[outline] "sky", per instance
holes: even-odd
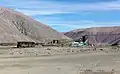
[[[17,11],[24,13],[24,14],[32,17],[36,20],[41,22],[47,25],[60,32],[66,32],[75,29],[83,28],[96,27],[113,26],[120,26],[120,0],[0,0],[0,6],[5,7],[11,8]]]

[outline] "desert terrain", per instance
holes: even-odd
[[[103,48],[103,50],[102,51],[98,49],[95,51],[92,50],[92,49],[76,47],[44,47],[26,48],[18,48],[4,47],[0,47],[0,74],[120,74],[120,53],[119,49]]]
[[[76,30],[65,33],[64,35],[58,32],[47,25],[44,24],[32,18],[21,13],[9,8],[0,7],[0,36],[0,74],[120,74],[120,53],[119,49],[120,47],[106,47],[108,46],[102,47],[97,47],[97,49],[96,49],[89,47],[89,45],[91,46],[95,44],[102,45],[102,44],[113,45],[120,45],[120,36],[119,31],[120,33],[120,27],[109,27],[95,28],[91,28],[83,30]],[[84,46],[79,47],[71,47],[71,44],[75,42],[76,41],[81,42],[82,40]],[[15,43],[18,48],[9,46]],[[31,47],[31,45],[38,45],[38,47]],[[87,42],[86,46],[85,43],[86,43]],[[57,45],[57,46],[54,45],[58,44]],[[33,44],[30,43],[32,42]],[[18,44],[21,43],[23,44]]]

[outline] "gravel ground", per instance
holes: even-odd
[[[8,48],[0,49],[0,74],[120,74],[120,52],[115,50],[105,49],[107,50],[102,51],[98,50],[94,51],[91,50],[93,49],[87,49],[89,48],[84,49],[86,51],[80,51],[83,50],[83,49],[79,48],[57,47],[43,47],[39,48],[20,48],[22,49],[14,48]]]

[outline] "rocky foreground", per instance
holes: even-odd
[[[102,48],[104,50],[101,50],[101,48],[98,48],[98,49],[93,51],[92,48],[80,48],[62,47],[50,47],[32,48],[12,48],[0,47],[0,74],[120,74],[120,56],[120,52],[118,48],[112,48],[110,47],[106,48]]]

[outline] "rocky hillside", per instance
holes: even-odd
[[[8,8],[6,8],[0,7],[0,43],[16,43],[18,41],[30,41],[41,42],[45,42],[50,41],[54,39],[60,39],[67,38],[66,36],[62,35],[55,30],[46,25],[39,22],[35,20],[30,17],[27,16],[23,14]]]
[[[64,35],[65,35],[71,38],[76,41],[77,40],[78,40],[83,36],[87,36],[87,38],[90,44],[116,44],[116,43],[120,44],[120,26],[116,26],[114,27],[98,27],[83,29],[79,29],[64,33]]]

